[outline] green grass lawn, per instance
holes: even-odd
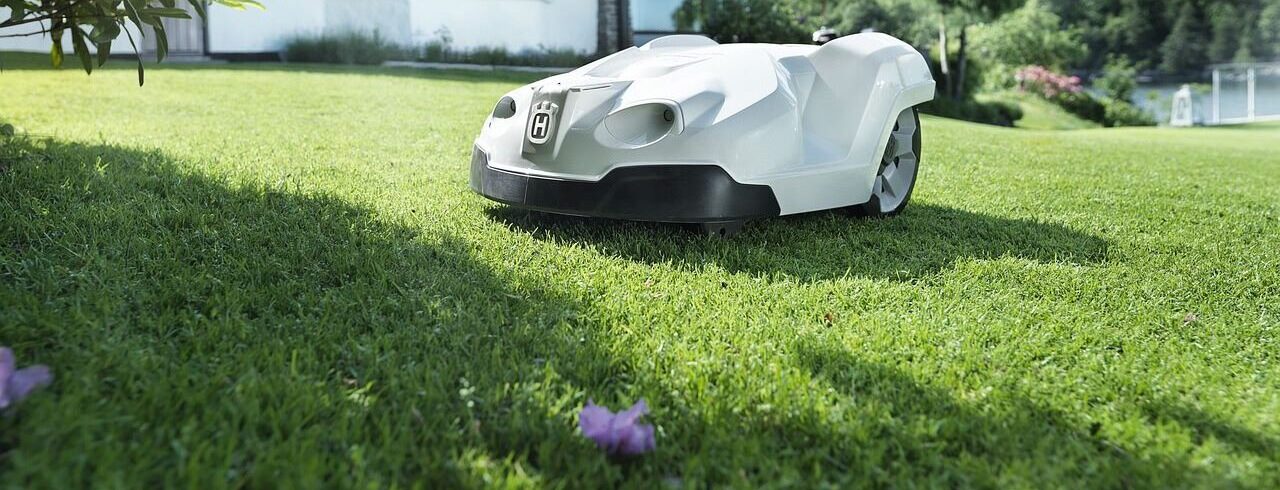
[[[754,222],[733,240],[707,239],[673,226],[543,216],[504,208],[468,191],[470,143],[495,100],[522,79],[516,76],[270,65],[153,68],[141,89],[127,62],[94,74],[13,66],[0,74],[0,117],[34,136],[0,145],[0,343],[14,347],[20,363],[48,363],[58,379],[0,419],[0,487],[360,487],[544,486],[555,487],[846,486],[1084,488],[1280,488],[1280,127],[1026,131],[924,118],[924,161],[913,205],[897,219],[865,220],[824,213]],[[630,462],[611,462],[577,432],[577,412],[588,399],[615,408],[646,398],[658,436],[657,452]]]

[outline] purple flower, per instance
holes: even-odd
[[[6,408],[12,404],[20,401],[37,388],[49,384],[52,380],[52,375],[48,367],[43,365],[35,365],[17,370],[13,353],[8,347],[0,347],[0,409]]]
[[[642,399],[625,411],[615,415],[606,408],[596,405],[590,400],[580,413],[579,422],[583,435],[592,440],[610,456],[626,456],[637,455],[653,450],[656,446],[653,425],[638,424],[637,420],[648,412],[647,403]]]

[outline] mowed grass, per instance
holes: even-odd
[[[673,226],[545,216],[504,208],[468,191],[470,143],[496,98],[522,80],[516,76],[273,65],[152,68],[142,89],[127,64],[92,74],[16,67],[0,74],[0,117],[33,136],[4,142],[0,154],[0,343],[14,347],[20,362],[50,364],[58,379],[0,419],[0,479],[6,487],[538,487],[852,487],[1280,488],[1280,126],[1175,130],[1153,128],[1056,132],[996,128],[925,117],[924,164],[911,208],[896,219],[862,220],[830,212],[754,222],[733,240],[705,239]],[[616,409],[643,397],[651,407],[659,448],[636,461],[611,462],[577,432],[577,410],[590,399]]]

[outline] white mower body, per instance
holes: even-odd
[[[911,131],[894,130],[916,106],[932,99],[936,88],[925,59],[911,46],[886,34],[866,33],[840,38],[824,45],[719,44],[702,36],[678,35],[659,38],[641,47],[624,50],[565,74],[554,76],[514,90],[502,98],[475,141],[471,185],[477,192],[507,204],[558,213],[643,220],[702,223],[739,221],[762,216],[783,215],[858,205],[871,202],[886,159],[914,147],[911,186],[919,156],[918,117]]]

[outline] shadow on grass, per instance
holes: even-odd
[[[777,274],[809,281],[851,276],[911,280],[931,275],[961,260],[1012,257],[1040,262],[1097,263],[1106,259],[1107,244],[1103,239],[1056,224],[992,216],[917,202],[897,217],[886,219],[859,219],[834,211],[766,219],[750,223],[738,236],[725,240],[702,237],[679,225],[629,222],[561,216],[501,206],[488,209],[490,218],[538,238],[592,245],[612,254],[647,263],[677,262],[693,268],[710,262],[728,270],[769,276]]]
[[[1187,404],[1168,398],[1157,398],[1144,406],[1143,410],[1152,423],[1166,422],[1171,421],[1189,430],[1197,445],[1203,444],[1207,439],[1211,438],[1242,451],[1252,453],[1263,458],[1280,461],[1280,438],[1252,431],[1220,417],[1203,411]]]
[[[713,464],[686,468],[686,483],[695,489],[713,483],[736,487],[756,487],[785,482],[807,487],[858,488],[907,487],[948,488],[1185,488],[1249,486],[1248,478],[1217,467],[1189,465],[1191,459],[1146,448],[1125,448],[1109,440],[1104,426],[1039,403],[1015,389],[1004,387],[980,390],[963,397],[890,364],[871,361],[829,339],[802,337],[785,350],[788,362],[810,374],[816,383],[810,393],[775,405],[743,404],[741,400],[712,407],[703,406],[679,440],[659,444],[680,444],[683,450]],[[816,410],[801,409],[812,399],[822,400]],[[762,461],[783,462],[783,468],[762,465]],[[656,406],[679,404],[659,399]],[[1133,427],[1119,426],[1121,435]],[[719,386],[713,378],[706,386]],[[768,389],[761,383],[761,396]]]
[[[853,472],[871,475],[878,485],[892,486],[904,479],[930,482],[930,486],[994,488],[1035,484],[1084,488],[1168,487],[1162,484],[1183,485],[1202,476],[1182,463],[1148,455],[1136,456],[1098,435],[1101,428],[1071,421],[1066,414],[1002,389],[976,394],[974,400],[960,400],[945,390],[916,379],[894,367],[865,361],[839,345],[803,340],[796,343],[797,363],[854,404],[844,416],[855,420],[861,432],[834,437],[817,427],[794,426],[771,429],[780,432],[795,432],[807,438],[834,439],[824,447],[847,447],[826,457],[855,467]],[[864,446],[880,447],[893,458],[882,459],[873,454],[861,454]]]
[[[1280,129],[1280,121],[1271,121],[1267,122],[1260,122],[1237,124],[1233,124],[1214,126],[1203,127],[1203,129],[1230,131],[1258,131],[1275,132]]]
[[[558,293],[503,277],[477,261],[475,248],[456,237],[424,234],[419,228],[380,220],[373,212],[323,194],[305,195],[193,173],[160,153],[50,141],[0,140],[0,306],[0,338],[26,359],[37,358],[55,368],[58,383],[0,423],[0,474],[39,486],[71,488],[102,481],[195,482],[217,486],[273,486],[282,482],[324,482],[339,486],[386,486],[431,481],[442,487],[479,486],[496,465],[522,465],[531,471],[608,481],[621,474],[573,430],[580,385],[605,402],[614,402],[605,389],[627,367],[599,349],[606,343],[581,318],[585,307]]]
[[[848,397],[857,416],[833,425],[809,411],[782,416],[749,410],[724,420],[676,417],[680,394],[665,389],[667,381],[632,376],[633,363],[595,320],[590,303],[484,264],[477,248],[461,239],[378,217],[375,212],[326,195],[305,195],[201,175],[159,153],[60,142],[16,143],[0,149],[7,165],[0,175],[0,300],[14,307],[0,316],[0,338],[29,358],[52,364],[60,377],[47,394],[30,399],[17,416],[0,418],[0,474],[39,487],[77,487],[104,481],[274,487],[284,483],[341,486],[473,486],[496,484],[492,477],[528,475],[554,487],[655,486],[672,475],[709,484],[769,485],[785,481],[961,486],[999,481],[1002,470],[1023,469],[1041,481],[1126,486],[1165,471],[1178,477],[1188,470],[1172,461],[1140,461],[1065,423],[1061,415],[1021,399],[1005,400],[1003,413],[989,414],[886,366],[863,362],[845,351],[822,343],[800,344],[794,362]],[[573,417],[586,392],[613,406],[636,392],[649,394],[663,432],[659,452],[632,465],[611,465],[575,432]],[[867,222],[823,215],[779,221],[748,242],[753,254],[786,253],[790,226],[808,234],[798,245],[813,250],[826,238],[840,244],[844,227],[856,238],[869,231],[886,240],[897,235],[881,226],[921,227],[906,220]],[[650,235],[692,254],[702,247],[726,260],[731,242],[701,242],[665,227],[614,223],[577,224],[564,233]],[[921,206],[933,227],[952,219],[999,236],[1015,232],[961,212]],[[874,417],[884,408],[907,422]]]

